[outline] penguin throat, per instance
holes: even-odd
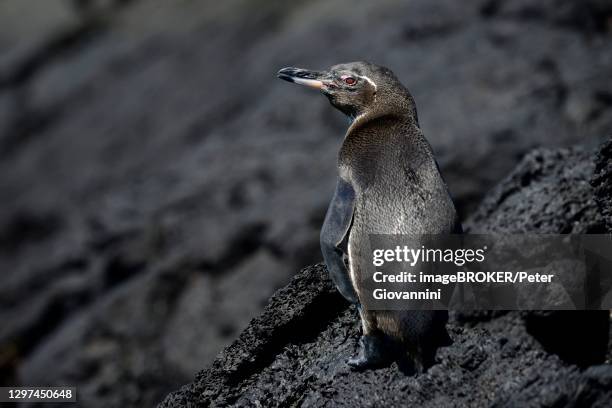
[[[349,120],[349,125],[353,124],[356,120],[363,116],[365,114],[350,113],[352,114],[347,114],[347,116]]]
[[[349,121],[349,124],[353,124],[357,119],[363,116],[367,112],[360,111],[353,107],[346,109],[341,109],[341,111],[345,114]]]
[[[360,122],[367,121],[368,119],[366,118],[367,114],[367,112],[366,112],[355,115],[353,115],[349,116],[350,120],[349,125],[349,127],[347,131],[347,135],[352,132],[355,128],[360,126]]]

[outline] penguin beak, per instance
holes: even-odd
[[[291,82],[312,88],[321,90],[325,90],[328,76],[326,72],[313,71],[292,67],[287,67],[278,71],[278,78]]]

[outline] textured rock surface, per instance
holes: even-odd
[[[609,139],[594,155],[591,150],[580,148],[556,150],[538,150],[530,153],[516,170],[496,187],[485,199],[479,208],[466,223],[466,231],[473,233],[501,232],[514,233],[534,232],[541,233],[602,233],[612,231],[606,223],[612,208],[611,178],[606,177],[612,158]],[[605,354],[608,343],[601,335],[609,331],[608,312],[551,312],[529,313],[524,316],[529,332],[535,336],[547,350],[556,352],[566,360],[582,365],[587,365],[598,360],[601,354]]]
[[[187,382],[263,308],[264,300],[304,265],[319,261],[318,232],[333,186],[335,156],[346,122],[318,95],[291,87],[275,78],[277,68],[288,65],[324,67],[338,62],[365,58],[392,67],[413,92],[419,107],[421,126],[437,152],[443,172],[464,215],[533,147],[596,143],[612,125],[612,68],[609,11],[604,2],[545,0],[534,6],[529,2],[431,0],[358,2],[350,0],[302,2],[234,0],[219,2],[148,0],[3,0],[0,5],[0,245],[0,381],[4,384],[76,384],[84,406],[150,406],[179,384]],[[245,278],[250,282],[233,296],[229,290]]]
[[[595,176],[592,180],[591,183],[595,190],[595,199],[599,207],[602,216],[606,225],[606,230],[612,230],[612,205],[610,205],[610,197],[612,197],[612,184],[608,181],[612,179],[612,138],[610,138],[601,148],[596,160],[595,172]]]
[[[610,325],[608,312],[503,313],[452,314],[449,328],[454,344],[439,350],[436,364],[425,375],[415,376],[403,374],[397,366],[357,373],[347,368],[346,358],[356,352],[359,333],[357,314],[335,293],[322,265],[304,269],[287,287],[278,292],[260,317],[252,321],[247,330],[190,384],[166,398],[160,407],[201,406],[362,406],[525,406],[604,407],[612,403],[612,364],[600,364],[612,355],[612,344],[608,344]],[[557,233],[561,231],[583,232],[597,225],[600,229],[602,217],[595,204],[595,196],[612,207],[612,196],[602,196],[612,181],[598,180],[607,187],[594,191],[589,182],[595,179],[594,170],[612,159],[605,144],[600,151],[577,149],[533,152],[488,196],[468,224],[471,231],[536,232]],[[594,364],[582,371],[571,362]],[[298,334],[292,327],[300,327]]]
[[[608,193],[603,186],[609,186],[609,180],[604,180],[598,175],[594,175],[597,158],[590,149],[576,147],[559,150],[537,150],[529,153],[516,169],[487,195],[475,213],[471,215],[465,224],[466,231],[473,233],[504,232],[509,233],[523,233],[528,232],[543,233],[600,233],[605,231],[603,212],[597,205],[598,196],[594,192],[590,181],[597,179],[602,184],[602,194]],[[609,160],[611,156],[601,156],[599,163]]]

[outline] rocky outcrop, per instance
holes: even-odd
[[[477,210],[469,217],[464,227],[468,233],[539,233],[543,234],[570,233],[602,233],[606,230],[603,212],[605,208],[599,208],[597,204],[598,197],[590,184],[590,180],[601,179],[600,175],[595,175],[597,157],[592,150],[579,147],[555,150],[545,149],[536,150],[528,154],[516,169],[487,195]],[[609,185],[609,180],[600,180],[603,185]]]
[[[538,150],[530,153],[517,168],[488,195],[466,224],[466,231],[473,233],[539,233],[543,234],[566,233],[582,234],[587,233],[603,233],[612,231],[605,222],[612,208],[611,179],[606,174],[612,162],[609,139],[594,155],[592,150],[578,147],[558,150]],[[524,314],[527,330],[539,340],[546,350],[556,353],[566,361],[583,366],[602,361],[608,349],[609,315],[607,311],[590,312],[534,312]]]
[[[610,325],[608,312],[453,313],[448,327],[454,344],[439,350],[435,364],[426,374],[415,376],[401,371],[394,363],[391,367],[363,372],[353,372],[346,364],[346,358],[356,352],[359,333],[357,314],[334,290],[322,265],[305,268],[289,285],[276,293],[261,316],[253,320],[236,341],[219,355],[211,367],[199,373],[194,382],[171,394],[161,403],[160,407],[205,406],[292,406],[398,406],[415,405],[427,407],[450,406],[605,406],[612,401],[612,366],[603,362],[612,354],[608,339]],[[609,144],[598,151],[579,148],[535,151],[527,156],[512,174],[490,193],[466,226],[473,232],[542,232],[551,233],[604,231],[603,214],[612,204],[612,196],[605,196],[612,179],[602,180],[599,176],[600,168],[610,163]],[[597,208],[595,197],[604,205],[604,212]],[[596,192],[591,187],[590,180],[598,180]]]

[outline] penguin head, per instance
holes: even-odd
[[[328,71],[315,71],[292,67],[283,68],[278,73],[278,77],[287,81],[317,89],[327,96],[332,105],[353,119],[371,111],[385,111],[403,109],[410,113],[416,114],[412,97],[390,70],[380,66],[366,62],[352,62],[332,66]]]

